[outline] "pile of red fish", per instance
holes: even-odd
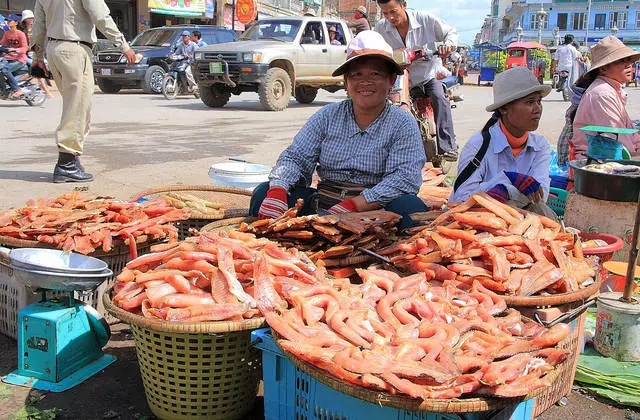
[[[439,209],[446,205],[453,190],[453,188],[445,184],[446,175],[443,174],[441,168],[433,168],[425,166],[422,171],[422,184],[417,196],[422,199],[431,209]]]
[[[455,280],[429,284],[423,272],[402,278],[393,272],[369,268],[357,271],[364,283],[356,285],[339,279],[332,285],[320,282],[313,284],[273,277],[268,271],[261,271],[260,296],[256,296],[257,303],[273,330],[278,333],[280,346],[300,358],[344,381],[379,391],[402,394],[421,399],[450,398],[472,395],[513,397],[525,395],[538,388],[550,385],[547,374],[567,357],[569,352],[553,347],[568,336],[569,328],[566,324],[558,324],[548,329],[534,322],[523,320],[517,310],[507,310],[504,299],[488,291],[477,281],[464,291]]]
[[[48,200],[41,198],[36,201],[30,200],[26,207],[10,210],[0,214],[0,235],[46,243],[67,251],[73,251],[88,255],[99,248],[108,253],[112,248],[114,239],[121,239],[128,243],[134,256],[136,239],[143,234],[153,239],[162,239],[177,240],[177,231],[172,222],[190,218],[190,211],[175,208],[166,201],[161,199],[140,203],[124,202],[96,196],[83,196],[74,191],[70,194],[64,194],[57,198]]]
[[[170,321],[186,321],[193,322],[235,320],[262,316],[256,308],[256,300],[260,294],[260,279],[267,275],[277,279],[284,279],[302,284],[324,282],[325,272],[317,267],[303,254],[294,249],[284,250],[266,238],[257,238],[251,234],[233,231],[222,233],[204,233],[177,243],[156,245],[152,247],[152,252],[131,261],[117,278],[113,300],[115,304],[123,309],[149,317]]]
[[[543,216],[526,212],[501,203],[484,193],[474,195],[468,200],[442,214],[429,225],[407,240],[398,244],[394,251],[401,251],[390,258],[399,269],[426,273],[428,279],[456,280],[469,285],[477,281],[489,290],[500,294],[526,296],[545,293],[552,294],[571,292],[594,283],[595,262],[584,257],[580,240],[572,235],[563,231],[558,223]]]

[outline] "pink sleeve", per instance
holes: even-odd
[[[10,31],[6,31],[3,36],[1,40],[0,39],[0,44],[2,45],[6,45],[7,41],[7,33]]]
[[[27,53],[29,49],[28,43],[26,37],[26,36],[23,31],[18,31],[19,35],[20,41],[19,47],[17,49],[19,53],[23,55]]]
[[[594,92],[589,95],[584,95],[581,100],[574,122],[574,134],[572,143],[578,155],[584,155],[589,147],[584,133],[578,129],[588,125],[616,127],[625,127],[626,122],[624,116],[626,113],[625,108],[619,109],[622,104],[618,98],[611,96],[610,92]]]

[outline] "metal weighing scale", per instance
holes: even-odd
[[[46,249],[26,248],[11,250],[0,248],[0,263],[11,268],[17,281],[41,293],[41,300],[24,308],[18,313],[18,369],[2,378],[2,382],[53,392],[61,392],[72,388],[105,368],[116,360],[115,356],[103,353],[102,349],[107,343],[111,335],[108,323],[94,308],[74,298],[74,291],[85,292],[92,291],[113,274],[102,260],[78,254]],[[47,299],[46,292],[66,292],[58,298]]]
[[[596,133],[595,135],[591,134],[585,134],[589,145],[587,152],[587,157],[593,160],[602,159],[610,159],[629,160],[631,157],[628,150],[618,141],[619,135],[630,135],[639,131],[636,129],[599,126],[585,126],[579,129],[582,131]],[[603,134],[613,134],[616,139],[601,135]]]

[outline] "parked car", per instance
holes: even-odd
[[[234,31],[224,28],[212,26],[184,25],[177,25],[150,29],[142,32],[130,43],[136,54],[136,64],[126,67],[126,59],[118,50],[110,49],[98,52],[94,57],[94,74],[96,82],[102,91],[106,93],[115,93],[124,88],[141,88],[147,93],[161,93],[164,75],[169,69],[168,56],[177,43],[182,42],[181,32],[185,30],[192,31],[197,30],[202,33],[202,39],[208,44],[231,42],[237,39],[237,35]]]
[[[346,23],[338,19],[300,16],[302,17],[277,17],[261,19],[248,28],[238,41],[204,47],[198,50],[195,55],[194,75],[198,84],[202,102],[211,107],[224,107],[232,94],[238,95],[243,92],[257,92],[261,103],[266,110],[280,111],[287,107],[292,95],[301,103],[307,104],[313,102],[320,87],[332,93],[343,88],[343,77],[332,77],[332,72],[345,61],[347,45],[351,39],[351,33]],[[336,28],[338,35],[336,39],[341,45],[333,45],[330,41],[328,27]]]

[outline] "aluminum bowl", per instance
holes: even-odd
[[[106,269],[99,273],[78,274],[53,272],[39,270],[35,270],[13,265],[8,266],[12,269],[16,280],[24,285],[33,289],[44,289],[56,291],[87,291],[94,290],[102,283],[114,274],[110,269]]]
[[[81,274],[99,274],[109,267],[105,262],[99,259],[72,252],[65,252],[60,250],[37,248],[21,248],[10,250],[6,248],[1,248],[0,253],[4,254],[9,259],[11,264],[16,267],[21,267],[25,269],[50,272]]]

